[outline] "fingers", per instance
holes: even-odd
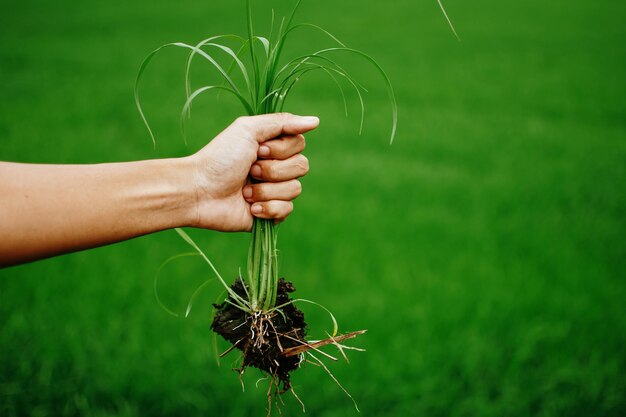
[[[306,145],[305,139],[303,135],[299,134],[294,136],[284,136],[277,139],[266,141],[259,146],[258,153],[258,157],[265,159],[277,159],[284,160],[303,151]]]
[[[260,182],[247,185],[243,190],[243,197],[251,205],[250,210],[253,216],[265,219],[284,220],[293,210],[292,200],[301,194],[302,187],[297,178],[304,176],[309,170],[308,158],[299,153],[304,150],[306,144],[303,134],[316,128],[319,124],[319,119],[315,117],[305,117],[283,113],[238,118],[234,125],[259,144],[257,154],[259,158],[250,169],[250,176]]]
[[[273,200],[291,201],[300,195],[302,188],[301,183],[296,179],[290,181],[274,183],[260,183],[247,185],[243,190],[243,195],[247,202],[252,203]]]
[[[290,201],[273,200],[260,203],[254,203],[251,208],[251,213],[256,217],[266,219],[274,219],[278,221],[284,220],[293,210],[293,203]]]
[[[250,138],[260,143],[276,138],[282,135],[297,135],[305,133],[316,128],[319,124],[319,118],[310,116],[299,116],[287,113],[275,113],[275,114],[241,117],[236,120],[235,126],[239,127],[246,131]]]
[[[292,200],[299,196],[302,190],[301,182],[295,180],[275,183],[260,183],[247,185],[243,190],[243,195],[246,201],[251,204],[251,212],[255,217],[267,219],[274,219],[278,221],[283,221],[293,210],[293,205]]]
[[[309,165],[308,160],[303,154],[298,154],[286,160],[259,160],[251,167],[250,174],[255,180],[264,181],[277,182],[290,180],[304,176],[309,170]]]

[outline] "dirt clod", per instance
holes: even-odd
[[[227,302],[213,306],[218,310],[210,328],[243,352],[242,372],[247,367],[252,366],[268,373],[282,383],[282,392],[289,390],[291,386],[289,373],[299,367],[300,356],[286,356],[281,354],[287,349],[305,344],[306,324],[303,313],[292,303],[284,305],[290,301],[289,294],[295,291],[293,284],[281,278],[278,283],[276,306],[281,306],[280,311],[276,310],[269,313],[258,312],[254,314],[247,313]],[[247,299],[243,281],[239,277],[231,287],[233,291],[243,298]]]

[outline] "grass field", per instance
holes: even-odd
[[[287,110],[321,116],[322,126],[308,137],[307,153],[312,167],[293,216],[280,228],[281,274],[295,282],[300,296],[318,301],[333,310],[343,331],[370,329],[356,344],[368,350],[351,356],[351,364],[332,364],[331,369],[358,402],[364,416],[626,416],[626,24],[626,3],[615,0],[604,2],[573,0],[565,4],[540,0],[445,2],[463,42],[456,42],[433,0],[381,2],[305,0],[299,19],[324,25],[349,45],[368,51],[386,68],[397,90],[401,118],[396,143],[388,147],[389,117],[386,98],[374,72],[355,62],[353,73],[370,89],[364,135],[357,137],[358,113],[345,120],[339,98],[322,78],[311,78],[294,96]],[[257,373],[250,370],[244,394],[232,368],[234,354],[217,367],[213,356],[208,307],[220,291],[216,286],[198,299],[189,320],[172,318],[159,308],[152,294],[153,276],[163,259],[188,250],[174,232],[164,232],[120,244],[0,271],[0,416],[264,416],[265,388],[254,389]],[[167,41],[194,42],[212,34],[244,33],[243,2],[64,1],[7,0],[0,18],[0,159],[25,162],[89,163],[184,155],[196,151],[240,112],[233,103],[206,98],[195,106],[188,148],[179,139],[177,118],[184,99],[182,73],[185,55],[172,50],[156,60],[146,76],[144,98],[159,140],[155,151],[134,107],[131,87],[140,62],[149,51]],[[311,417],[357,416],[350,402],[321,369],[310,366],[293,374],[294,384]],[[180,312],[196,286],[211,275],[207,266],[192,257],[166,267],[160,283],[163,300]],[[234,277],[247,258],[247,236],[190,230],[225,275]],[[331,324],[321,312],[303,305],[312,327],[312,336],[322,336]],[[298,403],[286,396],[285,416],[299,415]],[[302,36],[291,48],[304,48],[317,40]],[[270,9],[256,0],[256,13],[266,19]]]

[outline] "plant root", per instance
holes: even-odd
[[[246,312],[229,303],[229,298],[219,305],[213,305],[217,310],[211,328],[243,353],[243,359],[239,372],[243,373],[246,368],[251,366],[266,372],[277,381],[276,388],[282,383],[281,394],[291,389],[289,373],[298,368],[300,363],[300,358],[296,355],[287,356],[283,354],[286,350],[307,344],[305,339],[306,331],[306,324],[303,313],[290,301],[289,294],[295,291],[293,284],[284,280],[279,279],[276,305],[283,305],[280,310],[272,311],[268,313],[258,311],[251,313]],[[245,285],[239,277],[231,287],[235,293],[243,298],[247,298]]]
[[[213,304],[217,311],[210,328],[233,345],[220,355],[220,358],[237,349],[242,352],[241,366],[235,369],[241,378],[247,367],[255,367],[266,373],[269,377],[260,379],[257,384],[264,379],[269,379],[267,415],[271,415],[273,402],[278,413],[282,415],[279,399],[282,403],[281,395],[290,390],[304,411],[304,405],[293,389],[290,379],[290,373],[298,368],[305,362],[323,368],[330,377],[353,402],[358,411],[358,406],[351,395],[339,382],[324,363],[312,353],[320,354],[333,361],[339,359],[319,349],[328,345],[334,345],[348,362],[345,350],[364,350],[340,344],[345,341],[364,334],[366,330],[357,331],[344,334],[334,335],[320,341],[309,341],[305,339],[307,327],[303,313],[295,305],[288,295],[296,290],[293,284],[281,278],[278,283],[276,305],[281,307],[266,312],[260,311],[252,312],[246,311],[237,306],[230,296],[220,304]],[[248,292],[241,278],[237,278],[231,288],[233,292],[244,300],[248,300]]]

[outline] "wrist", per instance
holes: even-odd
[[[154,189],[157,203],[153,206],[158,213],[158,229],[169,229],[177,227],[193,226],[197,218],[197,188],[195,184],[195,164],[193,160],[187,157],[148,161],[151,165],[150,176],[158,182]]]

